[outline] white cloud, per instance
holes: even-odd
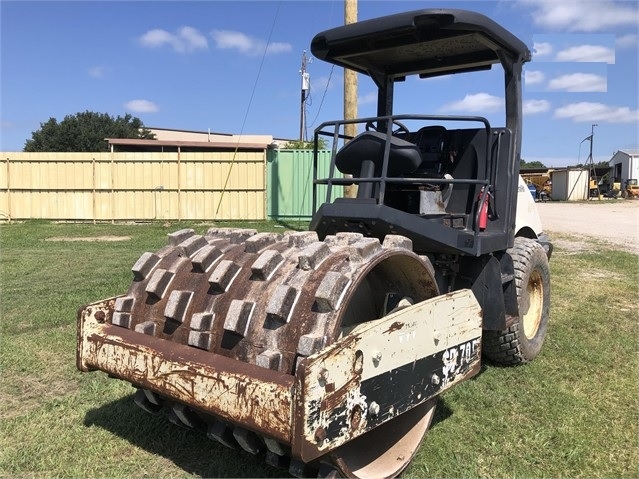
[[[311,77],[311,88],[315,93],[329,89],[333,88],[342,81],[342,76],[335,72],[330,76]]]
[[[601,0],[584,2],[583,0],[522,0],[524,4],[531,6],[534,10],[532,14],[534,23],[541,27],[553,30],[593,32],[598,31],[606,31],[616,27],[637,25],[637,2],[629,2],[606,0]]]
[[[266,53],[269,54],[273,54],[284,53],[288,52],[292,50],[292,46],[288,43],[282,42],[273,42],[268,44]]]
[[[548,83],[548,89],[554,91],[579,92],[607,92],[607,82],[606,78],[598,75],[587,73],[573,73],[571,74],[567,74],[551,79]]]
[[[533,45],[533,55],[534,57],[550,55],[553,51],[553,47],[550,43],[544,42],[534,42]]]
[[[545,79],[545,74],[541,71],[525,71],[524,76],[526,85],[530,85],[543,83]]]
[[[639,110],[632,110],[627,107],[620,107],[591,102],[579,102],[566,105],[555,110],[554,118],[563,119],[570,119],[574,122],[594,122],[596,121],[610,123],[630,123],[639,121]]]
[[[556,61],[565,62],[605,62],[611,64],[615,63],[615,50],[601,45],[580,45],[578,46],[573,46],[558,52],[556,56]]]
[[[218,49],[233,49],[238,51],[243,54],[251,56],[258,56],[264,54],[266,49],[266,54],[275,54],[288,52],[292,50],[292,46],[288,43],[276,42],[267,44],[263,41],[249,36],[241,32],[228,30],[212,30],[211,35],[215,42]]]
[[[128,102],[124,105],[125,109],[132,112],[139,113],[153,113],[159,111],[159,109],[156,104],[148,100],[140,99],[136,99]]]
[[[545,112],[550,110],[551,106],[550,102],[546,100],[528,100],[523,102],[523,112],[525,115],[529,115],[541,113]]]
[[[439,111],[449,111],[478,112],[493,112],[498,111],[503,108],[504,103],[503,98],[491,95],[487,93],[479,93],[475,94],[468,94],[461,100],[444,105]]]
[[[208,42],[205,36],[196,29],[188,26],[185,26],[180,29],[178,34],[180,38],[183,42],[187,50],[190,51],[197,49],[208,49]]]
[[[96,78],[102,78],[106,73],[106,68],[101,66],[97,66],[90,68],[87,72],[89,76]]]
[[[628,48],[637,47],[639,40],[637,34],[628,34],[616,37],[616,46],[620,48]]]
[[[361,105],[367,104],[376,103],[378,99],[378,96],[377,91],[372,91],[358,98],[358,104]]]
[[[182,27],[174,34],[162,29],[154,29],[147,32],[140,37],[139,41],[142,46],[153,48],[158,48],[167,45],[171,46],[173,50],[179,53],[188,53],[196,50],[208,48],[208,42],[205,36],[200,33],[197,29],[187,26]]]
[[[160,29],[154,29],[149,31],[148,31],[139,38],[139,42],[144,46],[149,47],[159,47],[165,44],[171,44],[175,42],[176,36],[164,30]]]
[[[236,49],[243,53],[254,51],[256,47],[256,41],[243,33],[235,31],[218,30],[214,30],[211,34],[215,41],[217,48],[224,49]]]

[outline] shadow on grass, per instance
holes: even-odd
[[[273,468],[265,463],[263,456],[253,456],[241,450],[234,451],[208,438],[204,431],[184,429],[169,422],[164,413],[154,416],[143,411],[136,406],[131,395],[104,405],[87,413],[84,422],[87,427],[95,426],[102,428],[127,441],[134,446],[167,459],[186,472],[201,477],[291,477],[285,470]],[[162,470],[155,473],[162,474]]]
[[[134,403],[133,394],[89,411],[85,416],[84,425],[88,427],[100,427],[127,441],[132,445],[153,454],[167,459],[186,472],[201,477],[258,477],[262,478],[273,477],[291,477],[287,471],[267,465],[264,461],[264,455],[253,456],[241,450],[232,450],[208,438],[203,430],[181,428],[169,422],[165,414],[152,415],[141,410]],[[453,413],[446,403],[445,399],[440,399],[438,403],[431,427],[449,418]]]
[[[432,420],[430,428],[434,427],[439,423],[444,421],[453,415],[453,412],[447,404],[445,398],[440,397],[436,405],[435,413]]]
[[[309,220],[296,218],[278,218],[274,220],[275,224],[284,228],[289,229],[295,231],[307,231],[309,226]]]
[[[453,415],[454,411],[448,406],[446,399],[446,395],[444,394],[439,396],[439,398],[433,419],[431,424],[431,428],[444,421]],[[475,381],[488,369],[486,365],[482,362],[479,372],[474,376],[467,381]]]

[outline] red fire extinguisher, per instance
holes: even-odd
[[[486,229],[489,215],[489,209],[490,193],[488,192],[484,195],[485,188],[483,186],[478,196],[478,200],[480,207],[478,218],[478,224],[480,231],[484,231]],[[485,196],[485,201],[481,204],[482,196]]]

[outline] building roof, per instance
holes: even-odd
[[[614,164],[614,162],[624,161],[624,156],[618,157],[619,154],[625,155],[626,157],[631,158],[639,156],[639,149],[621,149],[614,152],[608,163],[610,165]]]
[[[619,152],[621,152],[625,153],[630,156],[639,156],[639,149],[620,149]]]
[[[266,134],[237,134],[206,131],[189,130],[155,127],[145,127],[154,135],[154,139],[140,139],[106,138],[112,151],[151,151],[155,152],[224,151],[263,151],[277,143],[291,141],[272,137],[274,136]]]
[[[111,147],[116,147],[137,150],[183,151],[222,150],[231,151],[236,149],[243,150],[263,150],[267,149],[270,143],[264,142],[213,141],[187,141],[165,140],[133,139],[119,138],[108,138],[106,139]]]

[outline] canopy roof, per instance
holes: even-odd
[[[424,9],[377,18],[337,27],[317,34],[312,40],[311,49],[314,56],[325,61],[369,75],[378,83],[388,77],[398,81],[408,75],[419,74],[422,78],[491,68],[492,64],[501,62],[508,69],[508,63],[530,61],[531,52],[522,41],[486,16],[470,11],[451,9]]]

